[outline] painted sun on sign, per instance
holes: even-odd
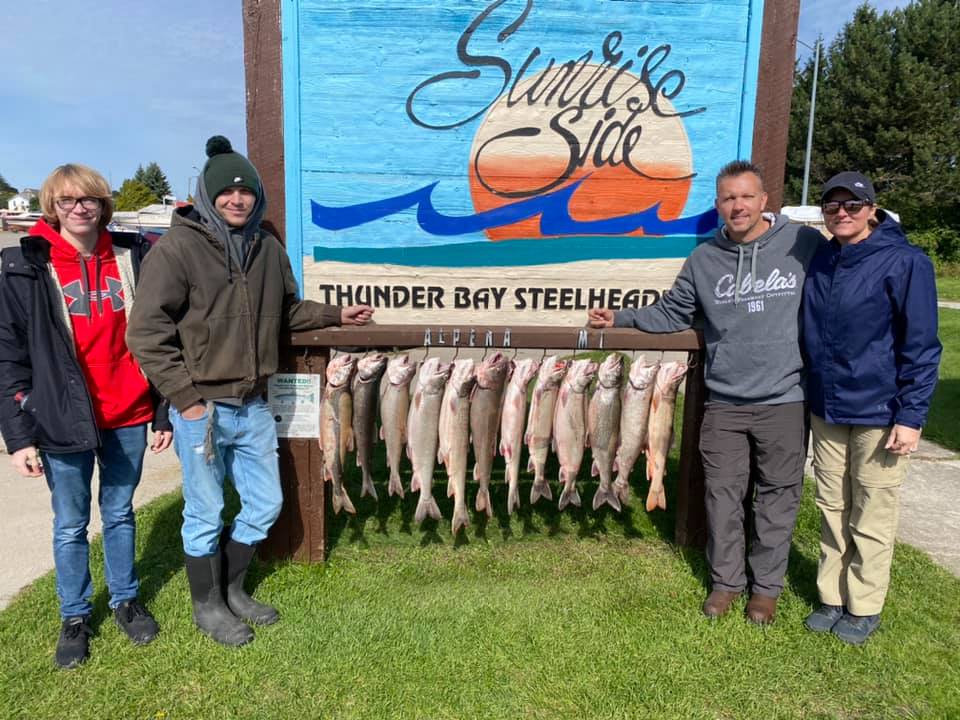
[[[463,158],[473,214],[440,212],[433,201],[439,180],[401,194],[346,206],[311,201],[312,221],[322,229],[334,231],[362,226],[416,208],[416,223],[427,236],[446,237],[483,233],[493,241],[565,237],[703,235],[717,225],[713,209],[681,218],[696,174],[684,119],[705,111],[705,106],[677,110],[686,81],[685,73],[671,64],[671,44],[628,48],[621,30],[609,30],[598,48],[584,50],[578,57],[544,57],[540,47],[533,47],[516,67],[507,57],[475,51],[477,37],[494,35],[500,45],[525,26],[535,2],[527,0],[517,16],[496,21],[493,16],[509,0],[496,0],[479,13],[460,34],[455,50],[460,67],[426,77],[406,96],[406,116],[413,125],[437,133],[459,132],[474,126],[472,143]],[[503,74],[497,91],[450,117],[448,103],[440,102],[481,77],[481,72]],[[477,83],[478,94],[490,86]]]

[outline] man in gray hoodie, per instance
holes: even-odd
[[[782,590],[792,534],[801,495],[805,449],[804,377],[799,338],[800,297],[807,267],[823,237],[814,229],[790,224],[785,216],[764,213],[767,197],[759,168],[744,160],[727,164],[718,175],[715,205],[723,223],[711,240],[698,246],[685,261],[672,288],[654,306],[618,311],[591,309],[587,318],[591,327],[631,327],[647,332],[676,332],[702,322],[706,345],[705,379],[709,394],[699,442],[706,479],[707,551],[712,590],[702,606],[704,614],[712,618],[723,616],[749,583],[745,559],[744,503],[752,466],[756,468],[756,494],[753,500],[754,524],[747,561],[751,579],[746,615],[754,624],[768,624],[774,620],[777,599]]]

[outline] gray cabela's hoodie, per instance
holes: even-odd
[[[806,270],[817,248],[826,239],[814,229],[790,223],[785,216],[765,214],[764,219],[771,227],[753,242],[740,244],[728,239],[724,228],[718,229],[714,238],[698,246],[686,260],[671,289],[654,306],[618,311],[615,315],[615,327],[631,327],[647,332],[672,332],[688,329],[702,319],[706,347],[705,377],[710,402],[733,404],[777,404],[804,400],[803,366],[800,348],[800,303]]]

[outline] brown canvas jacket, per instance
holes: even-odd
[[[223,244],[200,223],[197,215],[189,205],[174,214],[170,230],[158,241],[143,263],[137,288],[137,301],[129,319],[126,342],[149,379],[180,412],[194,404],[220,398],[244,398],[263,393],[267,378],[278,370],[280,332],[305,330],[340,324],[340,307],[298,300],[298,290],[287,254],[277,239],[262,228],[254,237],[244,268],[228,277]]]

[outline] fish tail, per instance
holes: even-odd
[[[513,483],[509,489],[507,507],[508,515],[513,513],[517,509],[519,508],[520,503],[519,488],[517,483]]]
[[[478,488],[478,490],[475,502],[475,509],[479,512],[486,512],[487,516],[492,518],[492,510],[489,493],[489,489],[485,487]]]
[[[603,504],[607,504],[619,513],[622,509],[619,499],[616,493],[609,484],[599,486],[594,496],[592,504],[593,510],[598,510]]]
[[[452,534],[456,535],[461,528],[465,528],[469,526],[469,517],[465,506],[461,505],[459,507],[455,507],[451,524]]]
[[[343,503],[341,495],[339,489],[335,487],[331,495],[332,505],[335,514],[339,514],[343,507]]]
[[[652,485],[648,492],[645,508],[649,512],[659,507],[659,492]]]
[[[614,490],[620,502],[625,504],[629,501],[630,495],[630,486],[627,478],[619,474],[613,484]]]
[[[531,488],[530,501],[532,505],[542,498],[549,500],[553,499],[551,487],[545,479],[538,480],[535,480]]]
[[[391,496],[395,495],[402,498],[404,494],[403,486],[399,472],[396,468],[391,468],[388,486],[388,495]]]
[[[347,513],[355,515],[356,514],[356,510],[344,487],[341,487],[341,506]]]
[[[377,501],[378,497],[371,474],[364,468],[361,492],[361,497],[368,496]]]
[[[442,517],[438,506],[433,496],[424,496],[422,493],[415,510],[414,521],[419,524],[423,522],[428,516],[438,521]]]

